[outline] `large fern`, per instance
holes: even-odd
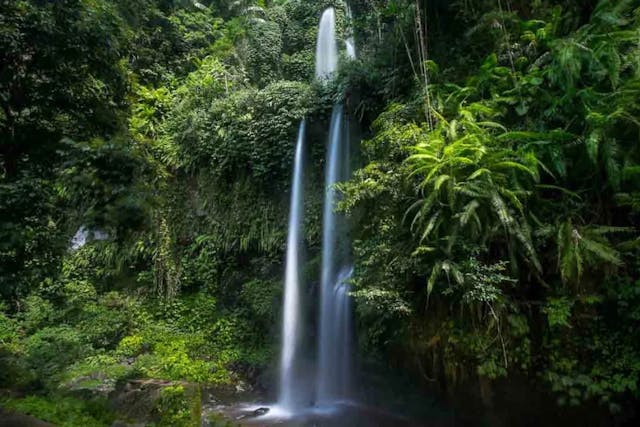
[[[525,211],[525,204],[539,178],[537,159],[528,151],[520,151],[509,148],[500,140],[500,136],[506,134],[506,129],[500,123],[490,120],[497,113],[483,104],[472,104],[459,109],[457,117],[447,121],[442,115],[433,131],[425,131],[420,135],[421,139],[413,148],[414,152],[407,160],[412,177],[417,177],[416,188],[419,198],[407,211],[406,217],[412,217],[411,228],[421,243],[431,246],[440,246],[444,254],[451,255],[458,239],[482,243],[501,238],[516,245],[509,245],[509,251],[519,251],[537,270],[541,269],[530,234]],[[437,263],[431,276],[429,291],[441,265]]]

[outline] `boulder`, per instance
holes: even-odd
[[[115,390],[110,396],[110,403],[112,408],[118,415],[119,422],[118,426],[130,426],[145,425],[159,422],[163,416],[168,416],[173,412],[179,412],[185,408],[190,414],[190,419],[195,420],[200,420],[201,396],[199,385],[189,383],[154,379],[138,379],[124,382],[118,385]],[[179,398],[168,402],[163,391],[174,391],[176,387],[180,387],[181,392]],[[171,405],[184,405],[184,407],[172,408]]]

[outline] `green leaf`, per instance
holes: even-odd
[[[431,273],[428,279],[427,284],[427,295],[430,295],[432,292],[435,284],[440,272],[442,269],[442,263],[440,262],[436,262],[432,268]]]

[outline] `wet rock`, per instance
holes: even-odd
[[[253,411],[253,416],[258,417],[258,416],[262,416],[268,413],[270,409],[267,407],[261,407]]]
[[[120,414],[122,418],[136,422],[144,422],[151,419],[153,411],[160,396],[161,389],[171,384],[169,381],[144,380],[135,380],[119,384],[117,389],[111,394],[110,399],[112,408]]]
[[[243,420],[260,417],[266,414],[270,411],[270,408],[266,407],[261,407],[251,411],[244,411],[244,412],[234,416],[233,417],[236,421]]]

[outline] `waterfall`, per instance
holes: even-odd
[[[349,145],[346,137],[343,108],[339,105],[334,107],[331,122],[325,176],[325,195],[323,217],[322,259],[320,300],[320,326],[318,348],[318,364],[316,398],[319,404],[326,404],[348,397],[351,372],[350,366],[351,356],[351,304],[347,280],[351,275],[352,268],[349,263],[349,251],[350,247],[345,218],[335,212],[338,193],[334,187],[336,183],[348,179],[349,169]]]
[[[303,193],[305,124],[304,119],[300,124],[296,146],[291,193],[285,268],[284,310],[282,328],[281,358],[280,369],[279,405],[289,410],[294,409],[302,403],[302,383],[300,379],[297,355],[300,349],[301,304],[300,297],[300,269],[302,261],[304,197]]]
[[[108,239],[109,235],[105,232],[98,229],[88,229],[83,225],[77,230],[72,239],[70,245],[70,250],[76,250],[81,248],[90,241],[103,241]]]
[[[335,34],[335,12],[333,8],[328,8],[323,13],[320,21],[317,39],[316,52],[316,78],[320,80],[326,80],[337,70],[338,56]]]
[[[355,43],[353,35],[353,17],[351,9],[347,3],[346,10],[346,17],[348,25],[348,31],[347,36],[345,40],[345,46],[347,57],[352,60],[357,58],[356,57]]]
[[[342,105],[336,105],[333,109],[330,127],[325,172],[325,195],[323,213],[322,256],[318,353],[318,364],[316,390],[316,400],[319,405],[325,405],[349,397],[351,370],[351,350],[352,344],[351,321],[351,301],[348,282],[352,269],[349,258],[350,246],[345,218],[335,212],[338,195],[334,185],[349,178],[350,172],[348,133]],[[336,64],[335,12],[331,7],[322,14],[316,54],[316,75],[320,78],[332,74],[336,70],[324,68],[327,63]],[[355,50],[348,51],[348,56],[355,55]]]
[[[352,341],[352,312],[348,280],[353,272],[350,262],[350,242],[345,218],[334,211],[338,197],[334,184],[349,179],[351,172],[349,156],[350,150],[345,114],[341,105],[336,105],[333,109],[328,138],[323,216],[322,247],[322,262],[320,292],[319,332],[315,395],[318,405],[326,405],[349,397],[351,379]],[[304,120],[300,125],[295,155],[286,257],[279,396],[278,407],[288,413],[294,412],[306,405],[313,392],[306,387],[300,363],[301,331],[302,321],[300,296],[303,234],[303,188],[304,172],[303,168],[305,125]],[[324,11],[320,20],[316,51],[316,78],[321,81],[329,80],[336,72],[338,63],[338,51],[335,30],[335,9],[329,8]],[[352,59],[356,56],[352,37],[346,41],[347,56]]]
[[[345,42],[347,55],[350,59],[355,59],[356,55],[354,41],[352,37],[348,37]]]

